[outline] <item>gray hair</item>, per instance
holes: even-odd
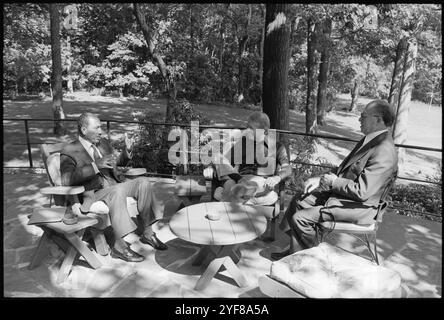
[[[91,113],[87,112],[85,112],[80,115],[77,122],[78,128],[78,133],[81,134],[81,128],[83,127],[87,127],[89,123],[89,119],[92,118],[100,119],[97,116]]]
[[[270,127],[270,120],[268,116],[268,115],[263,112],[257,111],[255,111],[249,116],[247,122],[249,123],[254,122],[259,124],[261,129],[263,129],[268,130]]]
[[[375,114],[381,115],[385,125],[388,127],[392,126],[395,120],[394,108],[387,101],[383,100],[374,100],[368,104],[368,108],[372,108],[375,110]]]

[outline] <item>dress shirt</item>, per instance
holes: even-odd
[[[97,147],[95,146],[89,141],[80,136],[79,135],[79,140],[82,145],[86,150],[88,152],[92,159],[94,159],[94,149],[93,149],[94,147],[101,158],[102,156],[102,155]],[[91,163],[96,174],[100,172],[97,166],[94,161]]]

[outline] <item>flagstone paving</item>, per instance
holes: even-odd
[[[39,174],[29,171],[20,170],[14,173],[4,173],[4,220],[3,229],[4,251],[4,297],[163,297],[168,298],[249,297],[258,298],[267,297],[258,289],[258,278],[268,273],[271,265],[270,253],[284,247],[288,241],[287,236],[279,233],[275,241],[271,243],[265,243],[257,239],[241,245],[242,257],[238,265],[248,281],[248,287],[239,288],[225,270],[217,274],[208,287],[200,292],[193,289],[204,269],[191,265],[194,255],[198,252],[199,246],[176,238],[169,229],[168,220],[174,214],[179,202],[172,192],[172,185],[165,180],[156,184],[156,189],[165,194],[165,222],[155,229],[159,238],[168,244],[169,249],[165,251],[156,251],[149,246],[141,244],[136,236],[130,235],[126,239],[133,249],[145,256],[146,260],[140,263],[130,263],[107,256],[98,256],[103,266],[95,271],[83,261],[76,262],[67,280],[60,285],[56,283],[56,275],[63,258],[63,252],[58,249],[56,245],[50,245],[46,248],[47,254],[41,265],[32,270],[27,268],[42,232],[38,227],[27,225],[28,216],[34,208],[48,204],[48,199],[37,190],[47,185],[46,173]],[[378,242],[379,252],[385,266],[400,273],[407,297],[441,297],[442,261],[442,227],[440,223],[406,217],[388,211],[378,233]],[[330,241],[352,252],[365,254],[364,247],[349,235],[338,235]]]

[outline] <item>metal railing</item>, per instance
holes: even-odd
[[[54,122],[54,119],[28,119],[4,118],[3,121],[23,121],[24,124],[26,143],[12,143],[9,145],[26,145],[28,155],[29,167],[3,167],[6,168],[34,168],[31,149],[31,145],[39,145],[43,143],[39,142],[31,142],[29,130],[29,122],[42,122],[47,121]],[[110,138],[111,123],[146,125],[155,125],[181,127],[191,127],[191,124],[164,123],[154,122],[146,122],[122,120],[110,119],[104,119],[100,121],[107,123],[106,124],[108,138]],[[293,135],[327,139],[354,142],[358,142],[359,140],[339,136],[322,134],[311,134],[303,132],[284,130],[275,130],[279,133]],[[394,144],[398,147],[409,149],[413,149],[437,152],[442,152],[442,149],[410,145]],[[233,126],[223,126],[199,125],[199,130],[201,131],[205,129],[241,129],[239,130],[245,129],[245,127]],[[440,186],[442,185],[438,182],[398,176],[397,179],[433,184]],[[290,161],[293,163],[328,168],[333,168],[333,166],[299,161]],[[430,213],[409,209],[407,210],[414,213],[425,214],[431,216],[440,218],[442,216]],[[75,122],[78,120],[76,119],[62,119],[59,121]],[[399,209],[395,206],[391,207],[395,209]],[[161,176],[165,176],[162,174],[155,174]]]
[[[24,125],[26,140],[26,144],[14,143],[9,145],[26,145],[28,154],[29,168],[34,168],[31,149],[31,145],[39,145],[43,143],[30,141],[29,126],[29,122],[53,122],[54,119],[45,118],[39,119],[28,119],[4,118],[3,121],[23,121]],[[156,125],[182,127],[193,127],[189,124],[166,123],[156,122],[145,122],[124,120],[108,119],[100,120],[106,123],[107,134],[110,139],[110,133],[111,123],[146,125]],[[284,130],[276,130],[276,132],[285,134],[303,136],[353,142],[358,142],[359,140],[339,136],[323,134],[312,134],[303,132]],[[438,152],[442,153],[442,149],[428,147],[409,145],[395,144],[395,146],[403,148]],[[199,125],[199,130],[210,129],[244,129],[246,127],[232,126]],[[413,181],[439,185],[441,184],[433,181],[398,176],[398,179]],[[296,161],[295,163],[328,168],[332,168],[332,166]],[[57,121],[77,122],[77,119],[62,119]],[[6,168],[24,168],[22,167],[3,167]]]

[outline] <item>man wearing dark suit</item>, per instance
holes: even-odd
[[[111,251],[112,257],[134,262],[144,261],[144,257],[132,250],[122,238],[138,228],[129,215],[127,208],[127,197],[134,197],[137,201],[138,211],[143,222],[144,232],[140,239],[142,243],[148,244],[159,250],[164,250],[168,247],[158,239],[150,226],[162,218],[163,212],[154,194],[152,185],[148,179],[143,177],[121,183],[116,171],[116,166],[125,164],[131,156],[133,141],[125,135],[125,147],[121,154],[117,154],[107,139],[101,137],[101,123],[98,117],[90,113],[83,113],[78,120],[79,139],[65,146],[61,152],[60,161],[62,184],[69,186],[84,186],[83,200],[80,208],[82,212],[88,212],[92,204],[97,201],[104,201],[109,208],[109,214],[115,239],[114,245]],[[72,215],[66,214],[63,221],[68,224],[75,222]]]
[[[281,230],[290,234],[290,249],[283,252],[271,253],[272,259],[279,259],[300,249],[306,249],[316,245],[316,224],[325,221],[341,221],[362,224],[369,224],[374,222],[377,207],[383,192],[397,170],[397,155],[394,143],[388,130],[394,122],[394,116],[390,104],[382,100],[376,100],[369,103],[365,108],[360,117],[361,130],[365,137],[361,139],[352,151],[343,161],[334,173],[329,173],[322,176],[308,179],[305,184],[304,194],[301,199],[294,197],[291,202],[280,225]]]

